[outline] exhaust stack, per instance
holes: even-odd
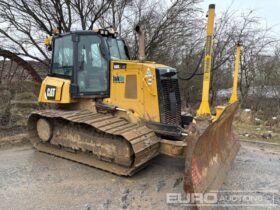
[[[144,29],[143,31],[140,25],[138,25],[135,27],[135,31],[136,31],[138,35],[139,43],[138,42],[139,46],[138,55],[140,62],[144,62],[145,60],[145,46],[144,33]]]

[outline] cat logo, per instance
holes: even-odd
[[[55,100],[56,91],[56,87],[55,86],[51,86],[47,85],[46,87],[45,94],[45,98],[48,100]]]

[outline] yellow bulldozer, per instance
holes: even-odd
[[[151,160],[160,154],[168,155],[177,158],[185,158],[184,189],[187,193],[203,193],[218,189],[223,182],[226,174],[237,153],[240,146],[234,137],[232,126],[233,118],[238,106],[235,95],[228,106],[217,107],[217,116],[211,116],[208,99],[211,67],[212,42],[214,27],[215,5],[209,5],[208,17],[207,38],[205,51],[202,102],[195,116],[182,116],[180,94],[176,69],[153,62],[145,61],[144,46],[144,32],[139,25],[135,28],[139,36],[139,60],[131,60],[125,43],[114,30],[109,28],[92,31],[77,31],[57,34],[47,38],[44,43],[52,50],[52,60],[49,74],[42,83],[39,96],[39,103],[55,104],[56,109],[47,109],[36,111],[30,114],[28,121],[28,130],[30,139],[33,145],[37,150],[98,168],[119,175],[130,176],[147,166]],[[235,75],[235,83],[237,86],[237,79]]]

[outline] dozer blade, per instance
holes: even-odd
[[[188,142],[188,150],[186,153],[186,158],[184,180],[184,189],[186,193],[208,193],[212,191],[217,191],[223,183],[228,171],[230,170],[231,165],[235,158],[240,147],[240,145],[235,138],[232,127],[233,119],[238,107],[238,103],[235,103],[227,106],[219,118],[215,122],[211,123],[201,135],[197,135]],[[196,207],[200,209],[205,205],[196,200]],[[197,126],[199,127],[199,122]]]

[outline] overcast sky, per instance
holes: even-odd
[[[263,23],[265,26],[265,21],[269,27],[273,26],[273,32],[277,33],[278,34],[280,39],[280,0],[205,0],[201,3],[201,7],[202,7],[204,11],[207,11],[208,5],[211,4],[216,4],[216,12],[217,16],[218,16],[229,7],[230,7],[230,5],[233,10],[237,10],[239,12],[244,12],[252,10],[256,11],[255,13],[257,17],[264,18],[264,23]]]

